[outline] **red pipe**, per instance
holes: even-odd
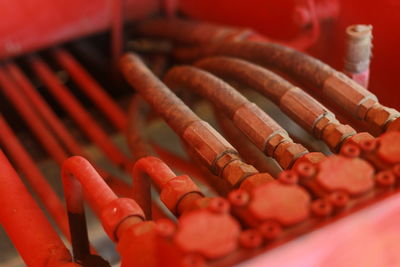
[[[151,219],[151,193],[150,195],[151,180],[146,178],[146,175],[150,176],[155,183],[158,188],[161,188],[163,184],[176,177],[176,176],[168,166],[163,162],[159,159],[154,157],[145,157],[138,160],[134,165],[132,170],[133,186],[132,185],[133,193],[133,197],[143,209],[147,219]]]
[[[103,179],[90,163],[82,157],[78,156],[74,156],[65,161],[62,168],[62,178],[65,198],[67,206],[70,229],[75,261],[83,262],[90,255],[86,221],[83,203],[83,193],[90,206],[101,220],[103,227],[109,236],[114,240],[116,233],[121,222],[128,217],[135,216],[144,219],[143,212],[133,199],[123,198],[118,198],[112,190],[108,186]]]
[[[29,80],[15,63],[7,63],[5,67],[18,85],[20,89],[25,96],[19,96],[20,100],[25,99],[24,105],[29,106],[31,101],[32,106],[31,109],[37,111],[54,132],[58,138],[62,141],[66,148],[71,154],[75,155],[86,156],[80,145],[63,124],[57,116],[52,110],[43,98],[37,91]],[[101,174],[109,185],[118,195],[127,196],[131,194],[130,186],[122,180],[113,177],[105,171],[97,167]],[[54,148],[53,146],[50,151],[59,164],[61,164],[67,158],[67,154],[64,152],[64,158],[56,158]],[[41,140],[45,140],[47,138],[42,135]],[[43,146],[47,144],[42,141]],[[40,122],[40,120],[36,120],[36,122]]]
[[[105,133],[90,115],[64,85],[60,82],[56,76],[47,65],[47,64],[38,57],[35,56],[30,59],[31,66],[40,78],[46,85],[48,89],[57,100],[62,107],[70,114],[85,133],[99,146],[112,162],[119,166],[128,167],[130,163],[128,157],[121,152],[109,139]]]
[[[70,239],[65,209],[60,199],[48,183],[43,175],[30,156],[19,141],[3,117],[0,114],[0,143],[7,151],[14,161],[22,171],[32,187],[59,228],[68,239]]]
[[[25,97],[21,93],[17,85],[10,77],[5,71],[4,68],[0,67],[0,82],[1,88],[5,94],[8,99],[13,103],[15,107],[24,119],[41,143],[46,149],[49,154],[60,164],[64,161],[67,156],[66,152],[64,150],[60,145],[44,124],[40,118],[29,104]]]
[[[249,140],[268,156],[276,159],[280,166],[284,169],[290,168],[298,158],[310,152],[300,144],[294,143],[285,130],[273,119],[256,105],[250,101],[227,83],[210,73],[195,67],[189,66],[177,66],[170,69],[163,79],[165,83],[170,89],[177,90],[188,89],[200,95],[208,100],[229,117],[238,128],[242,132],[247,136]],[[279,138],[279,143],[274,141]]]
[[[0,151],[0,184],[0,222],[23,259],[28,266],[36,267],[53,266],[65,266],[74,267],[79,265],[71,263],[71,255],[38,206],[34,201],[30,194],[20,180],[17,174],[1,150]]]
[[[172,212],[179,214],[183,213],[186,203],[184,203],[187,196],[188,201],[192,202],[197,199],[204,197],[197,187],[188,176],[183,176],[177,177],[175,173],[161,160],[155,157],[150,156],[139,159],[135,164],[132,171],[133,183],[133,192],[134,198],[143,209],[147,218],[151,218],[151,195],[149,191],[150,184],[150,180],[145,177],[147,174],[155,184],[156,187],[161,191],[160,196],[161,199]],[[170,184],[174,179],[179,180],[177,184]],[[175,205],[167,205],[165,199],[168,203],[172,203]],[[166,198],[162,197],[165,193]],[[164,188],[167,191],[163,192]],[[181,205],[184,209],[180,208]]]
[[[26,96],[27,102],[31,102],[37,112],[51,128],[54,132],[60,139],[65,145],[69,152],[75,155],[84,155],[80,145],[74,138],[67,129],[65,125],[59,120],[57,116],[52,110],[43,98],[25,75],[15,63],[11,62],[6,64],[5,63],[5,68],[10,74],[10,75],[18,85],[23,94]]]
[[[101,86],[67,50],[63,49],[57,49],[53,51],[56,58],[63,68],[66,69],[73,79],[80,87],[84,92],[96,105],[113,124],[121,132],[125,131],[126,125],[126,117],[123,111],[112,99],[105,91]]]

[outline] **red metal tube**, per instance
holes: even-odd
[[[155,184],[157,188],[161,191],[160,196],[161,199],[168,208],[174,213],[179,215],[183,213],[189,204],[184,202],[194,203],[192,202],[194,201],[203,197],[203,196],[199,189],[188,176],[185,175],[177,177],[175,173],[161,160],[155,157],[145,157],[138,160],[135,164],[132,171],[133,183],[133,193],[134,197],[145,212],[147,218],[150,218],[151,214],[151,196],[147,190],[149,181],[144,175],[148,175]]]
[[[161,201],[167,199],[166,205],[173,213],[182,214],[185,208],[185,203],[194,201],[202,196],[198,189],[188,176],[178,178],[164,162],[157,158],[150,156],[154,154],[152,148],[148,143],[142,132],[144,127],[144,118],[147,112],[145,104],[137,93],[132,100],[129,109],[129,115],[127,137],[129,145],[132,151],[133,156],[136,160],[132,173],[133,179],[133,196],[143,208],[148,219],[152,217],[151,203],[150,180],[145,176],[149,176],[161,192]],[[174,184],[176,192],[172,194],[172,198],[179,198],[178,202],[173,202],[170,206],[171,198],[170,189],[165,197],[165,187],[175,179],[180,183]]]
[[[73,79],[80,87],[84,92],[95,104],[99,109],[111,122],[119,131],[123,132],[126,128],[126,116],[122,110],[111,98],[104,90],[101,86],[67,50],[59,48],[54,50],[53,53],[57,60],[64,69],[66,69]]]
[[[124,13],[124,7],[125,1],[123,0],[114,0],[113,3],[112,10],[112,14],[111,37],[111,45],[112,49],[111,50],[114,70],[118,70],[118,61],[121,55],[122,55],[123,43],[123,35]]]
[[[100,219],[105,230],[111,239],[115,240],[118,228],[122,221],[129,217],[138,217],[143,220],[144,216],[142,211],[134,200],[126,198],[118,198],[92,166],[87,160],[78,156],[70,158],[64,162],[62,169],[62,178],[65,198],[67,206],[70,229],[74,255],[74,259],[78,262],[83,262],[90,256],[87,230],[85,214],[83,204],[83,194],[90,205]]]
[[[210,190],[216,194],[216,192],[213,187],[213,186],[204,174],[204,173],[200,171],[197,165],[179,156],[156,144],[152,144],[152,146],[156,152],[159,156],[167,165],[172,166],[173,169],[178,170],[182,173],[185,173],[194,178],[198,180],[202,183],[208,186]]]
[[[47,128],[44,123],[36,113],[35,110],[21,93],[20,90],[15,82],[6,72],[3,67],[0,67],[0,80],[1,88],[10,101],[12,102],[25,121],[29,126],[35,135],[39,140],[49,154],[60,164],[67,158],[67,154],[58,142]]]
[[[156,154],[160,156],[166,164],[171,166],[175,169],[181,170],[179,171],[187,174],[190,176],[194,177],[207,185],[207,180],[203,176],[203,175],[194,164],[182,158],[175,155],[156,145],[150,145],[144,135],[143,130],[145,127],[145,118],[148,108],[142,98],[137,94],[133,96],[129,109],[128,114],[127,140],[131,150],[134,159],[138,160],[143,157],[155,155]]]
[[[16,84],[18,84],[19,88],[29,101],[24,102],[31,102],[35,109],[49,126],[65,145],[69,152],[75,155],[83,155],[83,152],[81,148],[81,145],[77,142],[64,125],[57,117],[57,116],[38,92],[33,85],[21,70],[15,63],[12,62],[5,64],[5,69],[9,72],[11,77],[13,78]]]
[[[0,222],[27,265],[35,267],[52,266],[68,266],[72,267],[78,265],[71,263],[71,255],[42,212],[20,180],[17,174],[1,150],[0,151],[0,182],[2,186],[0,186]]]
[[[65,209],[60,199],[48,183],[43,175],[30,156],[19,141],[3,117],[0,115],[0,145],[5,148],[14,161],[18,166],[18,168],[22,171],[32,187],[59,228],[70,241],[70,238]]]
[[[121,152],[109,139],[105,133],[90,115],[69,91],[58,79],[45,62],[44,62],[38,57],[31,57],[30,62],[32,67],[41,79],[47,86],[48,89],[57,100],[62,107],[70,114],[85,133],[100,147],[110,160],[119,166],[129,167],[130,163],[128,157]]]
[[[30,101],[32,105],[30,109],[37,111],[38,113],[44,120],[56,135],[64,144],[66,149],[73,155],[87,156],[76,139],[72,136],[64,125],[42,97],[33,86],[32,84],[16,64],[12,63],[7,63],[5,66],[6,69],[14,79],[17,84],[18,84],[19,88],[25,96],[20,97],[21,102],[24,98],[24,104],[28,106]],[[125,196],[130,195],[130,188],[128,184],[121,180],[113,177],[105,171],[98,167],[96,167],[109,185],[118,195]],[[56,158],[54,148],[52,146],[51,150],[53,158],[60,164],[67,158],[67,154],[65,152],[63,158]],[[41,140],[46,139],[43,136]],[[42,142],[43,146],[47,144]],[[40,120],[35,121],[40,123]]]
[[[151,193],[150,195],[151,180],[144,177],[147,175],[152,179],[159,188],[164,184],[176,176],[168,166],[160,160],[156,158],[152,157],[144,157],[136,162],[132,170],[133,184],[132,188],[133,190],[133,197],[143,209],[147,219],[151,219]]]
[[[282,170],[272,158],[269,158],[258,149],[254,144],[250,142],[242,132],[236,128],[229,118],[218,110],[214,108],[214,115],[224,135],[231,144],[238,150],[241,157],[248,163],[254,166],[261,172],[267,172],[276,177]]]
[[[153,149],[148,143],[144,134],[143,131],[145,127],[145,117],[148,109],[145,103],[141,97],[137,94],[132,97],[128,112],[128,121],[127,132],[126,136],[128,145],[135,161],[143,157],[147,156],[154,155]]]

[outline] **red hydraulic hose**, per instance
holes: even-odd
[[[3,117],[0,115],[0,145],[5,148],[14,161],[22,171],[32,187],[59,228],[68,239],[70,239],[66,214],[65,209],[60,199],[48,183],[43,175],[30,156],[19,141]]]
[[[264,153],[268,156],[275,158],[282,168],[290,168],[299,157],[310,152],[300,144],[294,143],[285,130],[273,119],[255,104],[251,102],[231,86],[215,76],[205,71],[195,67],[189,66],[178,66],[171,69],[165,76],[164,81],[171,88],[176,90],[185,89],[190,90],[204,97],[210,101],[219,109],[226,114],[241,131]],[[280,142],[272,141],[279,138]]]
[[[156,152],[165,163],[169,165],[174,169],[187,174],[190,176],[195,178],[204,184],[208,186],[211,191],[215,192],[213,186],[199,169],[197,165],[179,156],[156,144],[152,144],[152,146]]]
[[[189,177],[185,175],[178,177],[176,175],[163,161],[155,157],[150,156],[148,157],[144,157],[138,160],[135,164],[132,171],[133,183],[133,194],[135,199],[143,209],[147,217],[151,215],[151,201],[150,194],[146,193],[147,184],[146,180],[149,180],[144,176],[148,175],[155,184],[157,188],[161,190],[160,197],[161,199],[171,211],[177,214],[181,214],[185,211],[186,204],[190,205],[195,200],[203,197],[202,193],[200,192],[198,188]],[[174,179],[177,183],[171,183]]]
[[[128,121],[126,138],[133,157],[135,161],[143,157],[147,156],[154,155],[153,149],[149,144],[144,133],[145,123],[145,119],[148,108],[142,98],[137,94],[132,97],[131,102],[129,106],[128,115]]]
[[[7,97],[14,105],[25,121],[29,126],[41,143],[46,149],[49,154],[60,164],[63,162],[67,155],[64,150],[58,142],[44,124],[32,106],[28,103],[26,99],[19,90],[18,86],[11,78],[6,72],[3,67],[0,67],[0,82],[1,88]]]
[[[28,266],[37,267],[67,266],[72,267],[78,265],[71,262],[71,255],[38,206],[34,201],[30,194],[20,180],[17,174],[1,150],[0,151],[0,213],[0,222],[23,259]]]
[[[125,131],[126,125],[126,116],[122,110],[112,99],[104,90],[100,85],[70,53],[66,50],[61,48],[54,50],[54,54],[57,60],[61,65],[62,67],[66,69],[73,79],[80,87],[84,92],[97,106],[112,123],[121,132]]]
[[[46,84],[48,89],[57,100],[72,117],[87,135],[99,146],[112,162],[119,166],[128,167],[130,163],[128,158],[112,143],[104,132],[90,115],[69,91],[58,79],[45,62],[36,56],[31,58],[30,62],[32,67],[44,83]]]

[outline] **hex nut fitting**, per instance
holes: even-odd
[[[199,195],[203,195],[200,190],[195,183],[191,180],[189,176],[185,175],[181,175],[183,176],[178,176],[172,179],[165,184],[162,189],[160,193],[160,197],[161,201],[165,204],[168,209],[176,215],[177,210],[176,210],[179,203],[182,198],[189,193],[198,193]]]
[[[294,164],[295,160],[307,153],[309,152],[307,149],[300,144],[295,143],[291,142],[286,142],[288,143],[281,143],[277,148],[274,153],[274,157],[277,161],[280,166],[284,169],[288,169],[289,168]]]
[[[249,177],[250,175],[257,174],[258,172],[253,166],[246,164],[242,161],[236,160],[237,161],[233,161],[227,165],[224,169],[222,173],[222,178],[225,180],[230,184],[235,187],[235,188],[240,186],[241,182],[243,182],[245,178]]]
[[[338,124],[330,124],[325,128],[323,132],[322,139],[328,146],[333,152],[337,153],[340,149],[341,145],[345,139],[351,136],[356,134],[356,132],[352,127],[348,125]]]
[[[197,157],[216,175],[218,175],[218,169],[214,168],[214,164],[219,157],[228,151],[229,151],[233,154],[237,154],[237,152],[216,130],[207,123],[201,120],[192,122],[182,133],[182,138],[184,141]]]

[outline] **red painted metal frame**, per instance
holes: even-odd
[[[40,0],[0,0],[0,12],[2,19],[0,26],[0,58],[11,57],[73,39],[108,29],[111,27],[113,14],[112,10],[113,0],[60,0],[56,1]],[[126,20],[142,19],[154,13],[159,9],[160,5],[159,0],[123,0],[124,4],[123,15]]]

